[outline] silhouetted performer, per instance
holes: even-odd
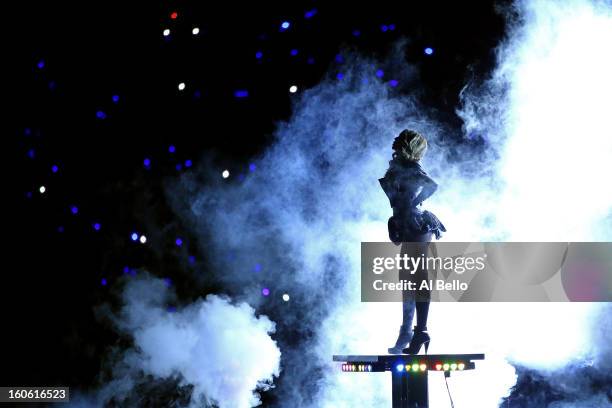
[[[402,242],[401,253],[420,258],[422,253],[427,254],[426,250],[433,233],[437,240],[446,229],[434,214],[418,207],[437,190],[437,185],[422,169],[419,163],[427,148],[427,141],[423,136],[413,130],[404,130],[395,139],[392,147],[394,152],[385,176],[379,181],[389,200],[394,214],[389,220],[388,225],[390,240],[398,246]],[[426,328],[431,294],[429,290],[403,291],[403,319],[398,338],[394,346],[387,351],[391,354],[417,354],[424,343],[426,353],[431,339]],[[400,270],[400,278],[416,282],[418,286],[422,280],[428,279],[427,271],[424,267],[417,270],[414,274]],[[413,332],[411,326],[416,309],[416,325]],[[423,243],[409,245],[408,242]]]

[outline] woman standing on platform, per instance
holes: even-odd
[[[437,185],[422,169],[419,163],[427,148],[427,141],[423,136],[413,130],[404,130],[395,139],[392,146],[394,152],[385,176],[379,180],[381,185],[391,204],[393,214],[388,223],[390,240],[397,245],[402,244],[401,253],[413,257],[419,257],[425,252],[433,234],[438,240],[446,228],[434,214],[418,207],[437,190]],[[427,320],[431,295],[429,290],[419,290],[417,291],[403,291],[403,319],[395,345],[388,349],[389,354],[417,354],[424,344],[426,354],[430,341],[430,337],[427,331]],[[422,267],[414,273],[400,270],[400,279],[406,279],[418,282],[428,279],[427,269]],[[411,327],[416,310],[416,324],[413,331]]]

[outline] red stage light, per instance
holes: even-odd
[[[178,12],[175,11],[171,13],[170,16],[171,19],[176,19],[178,16]]]

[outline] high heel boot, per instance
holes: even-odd
[[[423,344],[425,347],[425,354],[427,354],[430,341],[430,337],[428,333],[426,327],[420,328],[415,326],[414,330],[414,334],[412,338],[408,347],[402,350],[404,354],[418,354]]]
[[[408,324],[403,324],[400,328],[399,334],[396,342],[394,346],[388,349],[388,354],[401,354],[403,349],[406,347],[411,340],[413,336],[413,332]]]

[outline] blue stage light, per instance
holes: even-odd
[[[317,14],[317,9],[312,9],[308,11],[306,11],[304,16],[306,19],[310,19],[311,18],[315,15]]]
[[[96,116],[97,118],[102,120],[106,118],[106,113],[103,111],[100,110],[96,112]]]
[[[79,211],[77,206],[72,206],[70,210],[71,210],[71,213],[75,215],[78,214],[78,210]]]
[[[381,27],[380,27],[382,32],[384,32],[388,31],[388,26],[386,25],[381,25]]]
[[[287,30],[290,26],[290,22],[286,21],[284,21],[281,25],[281,29],[282,31]]]
[[[102,286],[106,286],[107,284],[107,280],[104,278],[101,279],[101,284]]]
[[[361,34],[360,30],[353,30],[352,35],[356,37],[359,37]]]
[[[433,48],[429,47],[427,47],[424,49],[424,53],[427,55],[432,55],[434,51]]]
[[[168,151],[171,153],[175,153],[176,149],[177,148],[173,145],[171,145],[168,147]]]
[[[250,172],[254,172],[256,169],[256,165],[253,163],[252,162],[249,166],[249,170]]]
[[[27,154],[30,159],[34,159],[35,157],[35,151],[34,149],[30,149]]]
[[[173,284],[172,283],[171,279],[166,277],[166,278],[163,279],[164,282],[167,287],[169,287]]]
[[[341,54],[337,54],[335,57],[335,61],[338,63],[343,63],[344,61],[344,59],[342,55]]]
[[[124,266],[123,271],[124,274],[128,274],[130,271],[130,270],[129,266]]]
[[[189,159],[185,161],[184,164],[185,167],[188,168],[192,167],[192,160],[189,160]]]
[[[299,54],[297,53],[300,52],[296,49],[292,49],[290,52],[291,56],[295,56]]]
[[[114,95],[112,96],[112,100],[114,103],[118,103],[119,101],[119,95]]]
[[[391,24],[388,26],[389,30],[393,31],[394,29],[395,31],[396,26],[395,28],[395,24]]]
[[[339,73],[336,75],[337,79],[341,80],[343,78],[343,74],[341,73]]]
[[[175,244],[180,247],[181,245],[182,247],[183,242],[181,238],[177,238],[176,237]]]
[[[401,372],[404,370],[404,365],[402,364],[397,364],[396,367],[396,371]]]
[[[131,235],[131,240],[133,241],[137,241],[139,237],[139,235],[135,232],[134,231]]]
[[[262,59],[263,55],[264,54],[260,51],[257,51],[255,55],[256,59]]]
[[[146,167],[150,167],[151,164],[151,160],[149,158],[145,158],[143,161],[144,166]]]
[[[40,60],[37,64],[38,69],[43,69],[45,67],[45,63],[44,60]]]
[[[182,164],[178,163],[175,166],[175,167],[177,171],[181,171],[182,169]]]
[[[234,96],[237,98],[245,98],[249,96],[248,90],[237,90],[234,92]]]
[[[393,79],[389,81],[389,85],[392,87],[396,87],[398,85],[398,81],[394,79]]]
[[[258,262],[256,265],[255,263],[254,270],[256,272],[260,272],[261,270],[261,266]]]
[[[53,165],[51,168],[51,169],[53,173],[57,173],[59,169],[57,165]]]
[[[101,228],[101,224],[99,223],[94,223],[93,226],[94,230],[99,231]]]
[[[310,65],[314,64],[315,62],[315,61],[314,57],[310,57],[307,59],[307,63]]]
[[[380,78],[382,78],[384,75],[384,71],[380,69],[376,71],[376,76]]]

